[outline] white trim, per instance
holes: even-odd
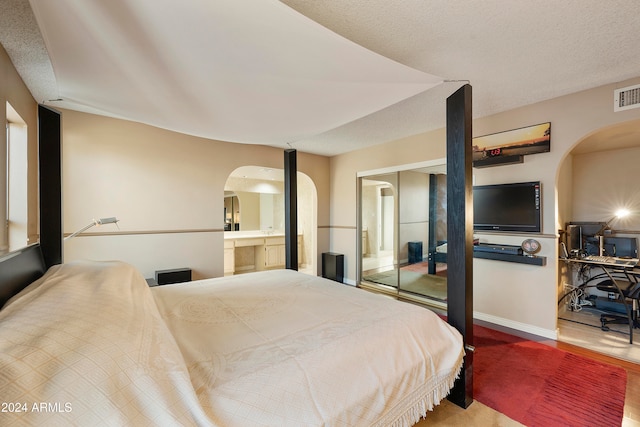
[[[438,159],[430,160],[410,164],[406,164],[394,166],[371,170],[357,172],[357,177],[363,177],[381,174],[410,170],[434,166],[446,165],[446,158],[442,158]]]
[[[558,332],[557,329],[553,330],[545,329],[519,322],[474,311],[474,318],[480,320],[524,332],[550,339],[557,340],[558,336]]]

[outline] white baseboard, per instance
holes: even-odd
[[[474,318],[480,320],[524,332],[550,339],[557,340],[558,336],[558,332],[557,329],[553,330],[546,329],[523,323],[487,314],[474,311]]]

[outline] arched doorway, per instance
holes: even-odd
[[[284,268],[279,255],[285,243],[277,238],[284,236],[284,170],[259,166],[242,166],[233,171],[226,180],[225,188],[225,275],[272,268]],[[298,223],[298,241],[299,271],[317,275],[317,191],[315,185],[309,176],[297,171]],[[263,248],[258,245],[236,246],[230,242],[248,238],[241,245],[253,238],[264,238],[278,248]],[[265,250],[266,256],[261,255]]]
[[[637,249],[640,244],[640,193],[635,172],[640,161],[640,119],[601,128],[579,140],[566,155],[558,169],[557,184],[558,227],[561,231],[561,242],[565,244],[569,252],[576,251],[588,252],[594,250],[593,242],[589,243],[593,230],[599,233],[602,225],[606,225],[606,233],[602,235],[604,249],[608,255],[637,257]],[[605,311],[616,310],[616,301],[610,299],[606,292],[597,289],[597,280],[583,291],[565,297],[558,308],[558,340],[623,358],[636,357],[640,362],[640,352],[635,357],[624,353],[632,349],[629,345],[628,327],[624,323],[619,327],[610,325],[610,332],[601,330],[600,314]],[[558,266],[558,294],[562,296],[597,272],[578,271],[572,264],[560,260]],[[626,218],[614,218],[616,211],[622,208],[628,209],[631,213]],[[613,355],[614,348],[619,350]]]

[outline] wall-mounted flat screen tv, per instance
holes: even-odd
[[[474,230],[481,231],[528,232],[541,233],[541,183],[537,182],[530,182],[473,186]]]

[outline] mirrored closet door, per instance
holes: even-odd
[[[372,284],[382,285],[379,289],[384,291],[387,286],[395,291],[398,287],[397,219],[398,203],[397,172],[388,174],[374,175],[360,179],[361,192],[360,190],[361,215],[360,228],[362,237],[361,252],[361,279]]]
[[[359,229],[362,234],[360,280],[361,286],[382,292],[445,307],[447,298],[446,227],[446,182],[445,165],[438,164],[381,174],[360,176],[360,218]]]

